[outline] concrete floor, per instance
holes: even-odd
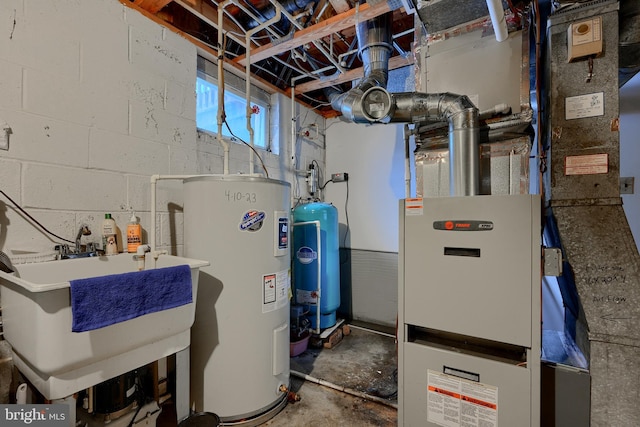
[[[290,368],[292,373],[291,389],[300,395],[301,401],[289,405],[275,417],[262,425],[270,427],[299,426],[350,426],[355,427],[378,426],[395,426],[397,421],[397,367],[394,337],[373,332],[351,326],[351,334],[343,338],[342,342],[332,349],[318,349],[310,348],[299,356],[291,358]],[[347,391],[339,391],[329,386],[316,384],[315,380],[328,384]],[[301,380],[301,375],[307,375],[311,380]]]
[[[267,427],[331,427],[344,426],[357,427],[380,426],[395,426],[397,422],[397,363],[394,336],[350,325],[351,333],[332,349],[310,348],[298,356],[291,358],[291,391],[296,393],[301,400],[289,404],[272,419],[261,425]],[[176,422],[172,407],[163,407],[163,411],[157,423],[158,427],[174,427]]]

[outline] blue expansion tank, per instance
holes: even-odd
[[[319,328],[324,329],[334,326],[336,322],[336,311],[340,304],[340,276],[339,253],[338,211],[332,204],[321,202],[313,202],[297,206],[293,211],[293,276],[294,302],[309,308],[307,315],[313,329],[318,329],[318,306],[320,311]],[[318,288],[321,292],[318,304]]]

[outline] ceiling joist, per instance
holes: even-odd
[[[290,31],[288,35],[259,46],[255,38],[251,50],[251,79],[253,84],[271,93],[280,93],[290,97],[292,91],[289,84],[308,75],[306,82],[295,85],[294,95],[297,101],[306,107],[315,109],[325,117],[333,117],[339,113],[327,106],[322,89],[331,86],[340,90],[348,90],[350,82],[361,79],[364,71],[358,57],[352,54],[356,41],[355,25],[394,11],[394,27],[397,34],[408,35],[413,28],[413,18],[405,13],[397,1],[392,7],[389,1],[367,2],[351,8],[349,0],[321,0],[315,7],[304,27]],[[118,0],[123,4],[138,11],[159,24],[189,40],[197,47],[199,54],[218,64],[219,46],[215,39],[218,32],[218,0]],[[231,8],[223,14],[222,30],[231,43],[225,46],[230,50],[225,53],[224,70],[242,78],[247,76],[246,55],[241,55],[232,60],[228,57],[246,52],[244,21],[236,15],[237,10]],[[389,63],[390,70],[413,64],[413,56],[402,54],[411,50],[411,42],[405,38],[396,47],[401,55],[391,56]],[[319,42],[324,43],[330,36],[329,53],[313,48]],[[334,40],[340,40],[340,47],[334,50]],[[300,56],[283,55],[299,51]],[[332,68],[336,74],[329,76],[320,74],[332,73]],[[300,51],[300,46],[311,47]],[[315,101],[310,106],[308,99]],[[394,44],[400,40],[394,38]],[[346,51],[344,46],[352,50]]]
[[[345,83],[361,79],[365,73],[362,67],[361,67],[347,71],[348,72],[340,73],[330,77],[311,81],[295,86],[295,94],[301,94],[325,88],[333,85]],[[389,70],[395,69],[411,65],[414,63],[412,55],[405,58],[401,56],[391,57],[388,66]]]
[[[346,29],[355,26],[358,21],[366,21],[392,11],[391,8],[387,2],[380,2],[373,6],[366,3],[348,11],[334,16],[319,23],[305,28],[294,33],[292,38],[288,40],[276,43],[267,44],[252,50],[250,58],[252,64],[254,63],[282,53]],[[246,64],[246,56],[241,56],[233,60],[243,66]]]

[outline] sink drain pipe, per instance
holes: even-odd
[[[327,387],[335,390],[349,394],[353,396],[383,404],[390,407],[397,409],[398,407],[397,403],[391,402],[386,399],[368,394],[348,387],[340,386],[324,380],[316,378],[312,376],[290,369],[290,373],[291,375],[313,383]]]

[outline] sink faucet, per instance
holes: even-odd
[[[84,236],[91,235],[91,232],[87,224],[82,224],[77,234],[75,241],[75,251],[76,253],[80,253],[82,252],[81,247],[81,238],[84,234]]]
[[[56,245],[55,249],[59,252],[58,259],[64,259],[97,256],[96,249],[93,242],[87,242],[84,252],[82,249],[81,239],[83,235],[84,236],[91,235],[91,232],[87,224],[83,224],[80,228],[76,236],[75,243],[75,247],[73,251],[69,250],[69,245],[65,244],[60,245]]]

